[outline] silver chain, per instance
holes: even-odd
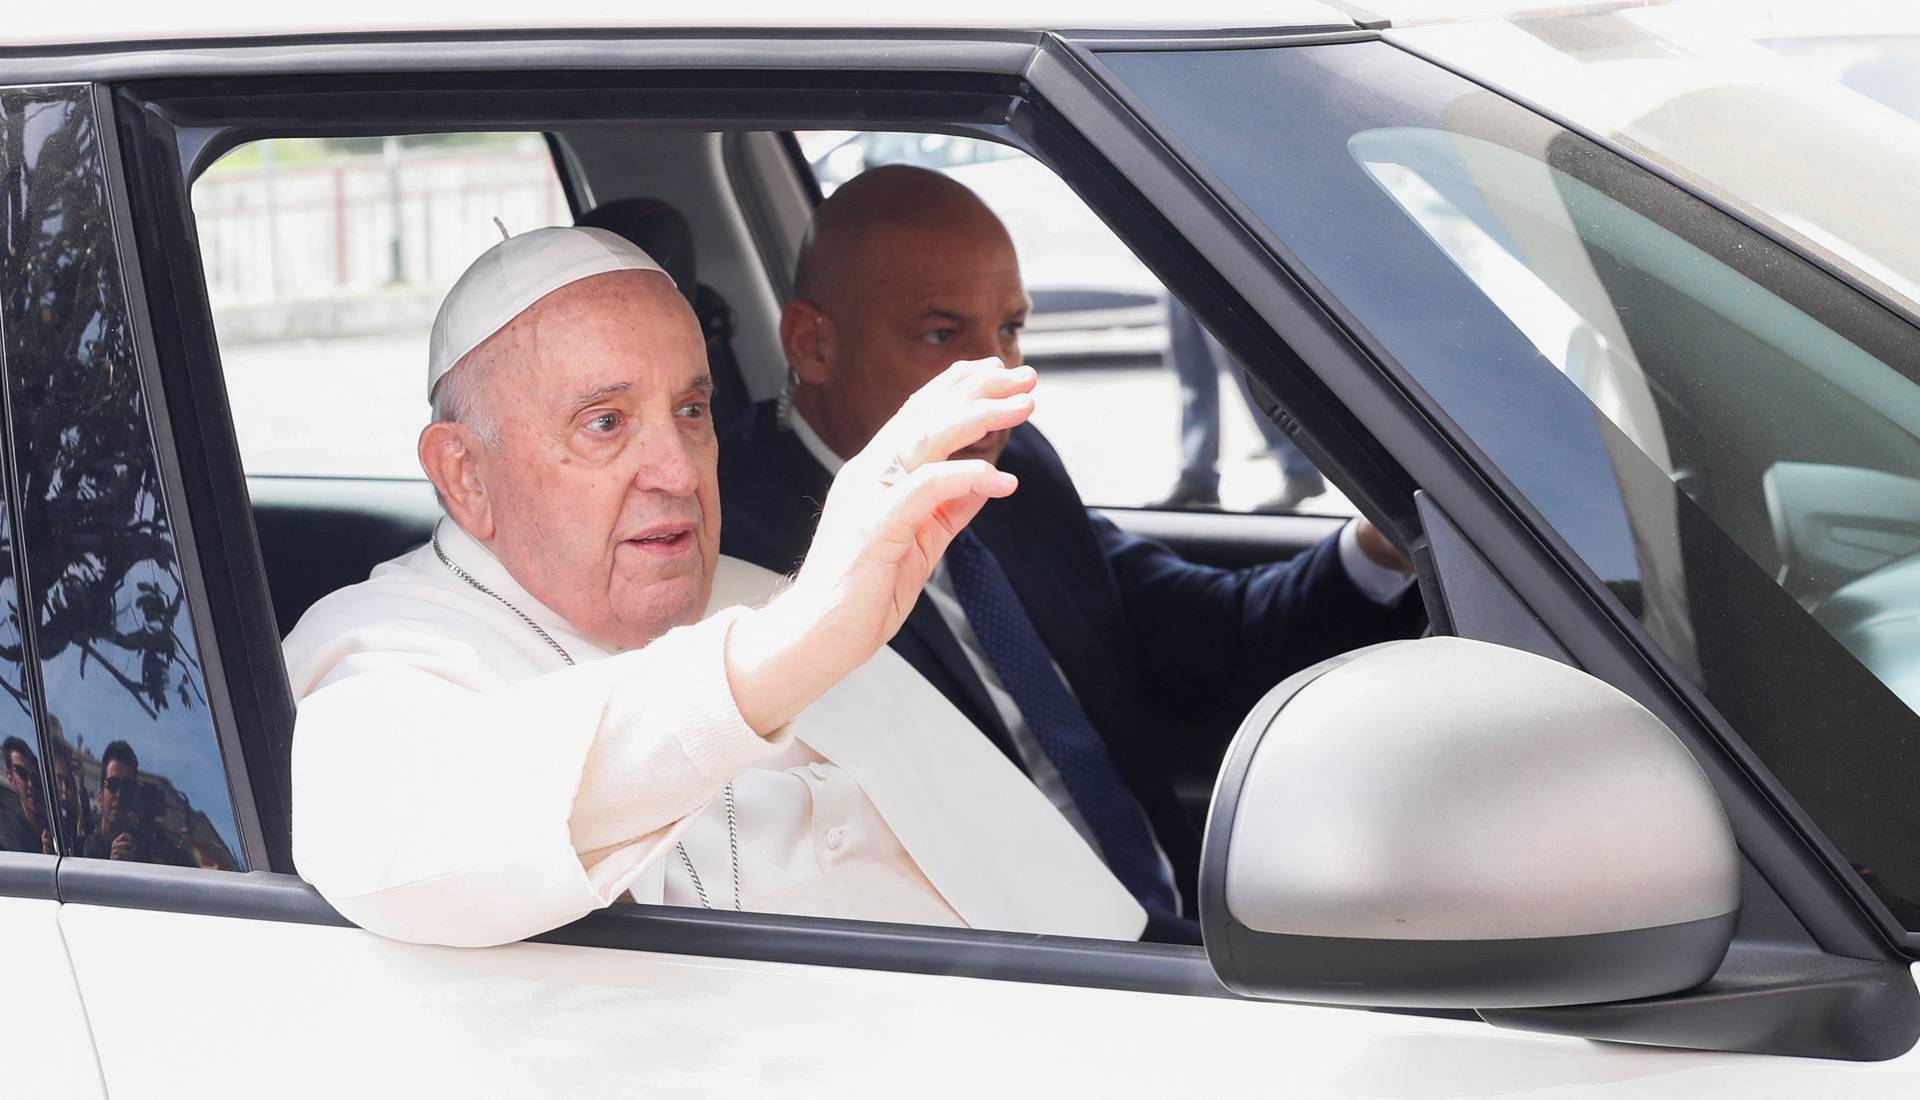
[[[570,653],[533,619],[517,607],[452,561],[441,546],[436,528],[431,537],[431,545],[440,562],[457,577],[480,592],[494,599],[511,611],[562,658],[569,667],[576,664]],[[728,782],[723,789],[733,883],[734,911],[742,911],[737,816],[733,783]],[[703,908],[713,909],[701,878],[683,844],[676,844],[676,850],[694,886],[698,898]]]

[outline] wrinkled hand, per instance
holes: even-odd
[[[1012,494],[1018,481],[984,460],[954,460],[948,457],[994,431],[1014,427],[1031,416],[1036,373],[1029,367],[1006,368],[996,359],[956,363],[913,395],[860,453],[846,462],[829,492],[812,546],[792,586],[768,605],[735,625],[728,646],[729,678],[742,714],[757,731],[769,733],[870,657],[898,631],[946,547],[988,500]]]
[[[993,432],[1023,423],[1032,412],[1036,375],[1032,367],[1005,368],[997,358],[956,363],[914,394],[860,453],[844,464],[828,495],[818,530],[793,588],[835,621],[833,630],[847,634],[847,644],[865,650],[862,661],[897,632],[946,547],[989,499],[1006,496],[1016,489],[1017,479],[982,460],[953,460],[948,457]]]

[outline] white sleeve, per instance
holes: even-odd
[[[293,748],[293,844],[297,868],[342,914],[368,930],[402,940],[469,946],[506,943],[548,930],[610,903],[670,845],[727,780],[782,747],[790,733],[762,739],[742,721],[725,678],[726,635],[740,609],[671,632],[643,649],[508,684],[486,667],[471,647],[403,622],[359,630],[327,647],[334,657],[318,688],[300,702]],[[594,848],[592,868],[580,856]]]
[[[1414,578],[1391,567],[1382,565],[1369,558],[1358,542],[1357,519],[1348,522],[1341,530],[1338,537],[1338,554],[1343,568],[1354,585],[1372,602],[1383,605],[1393,604],[1413,582]]]

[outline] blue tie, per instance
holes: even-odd
[[[1052,659],[1012,585],[992,552],[968,529],[955,538],[945,557],[959,601],[985,653],[1049,760],[1062,777],[1077,809],[1092,831],[1108,867],[1146,909],[1171,915],[1177,913],[1177,895],[1156,849],[1143,812],[1120,777],[1099,734],[1055,670]]]

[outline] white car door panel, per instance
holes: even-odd
[[[103,1097],[100,1072],[89,1036],[88,1022],[58,920],[59,903],[49,899],[0,897],[0,941],[5,943],[7,956],[0,985],[0,1095],[11,1097]]]
[[[654,1095],[867,1094],[996,1095],[1006,1093],[1131,1096],[1248,1095],[1444,1097],[1529,1095],[1684,1098],[1900,1094],[1920,1090],[1920,1055],[1872,1065],[1651,1049],[1508,1032],[1476,1022],[1304,1006],[539,944],[473,950],[401,944],[354,930],[69,904],[59,919],[73,943],[108,1086],[116,1100],[179,1095],[188,1086],[202,1095],[606,1095],[612,1086]]]

